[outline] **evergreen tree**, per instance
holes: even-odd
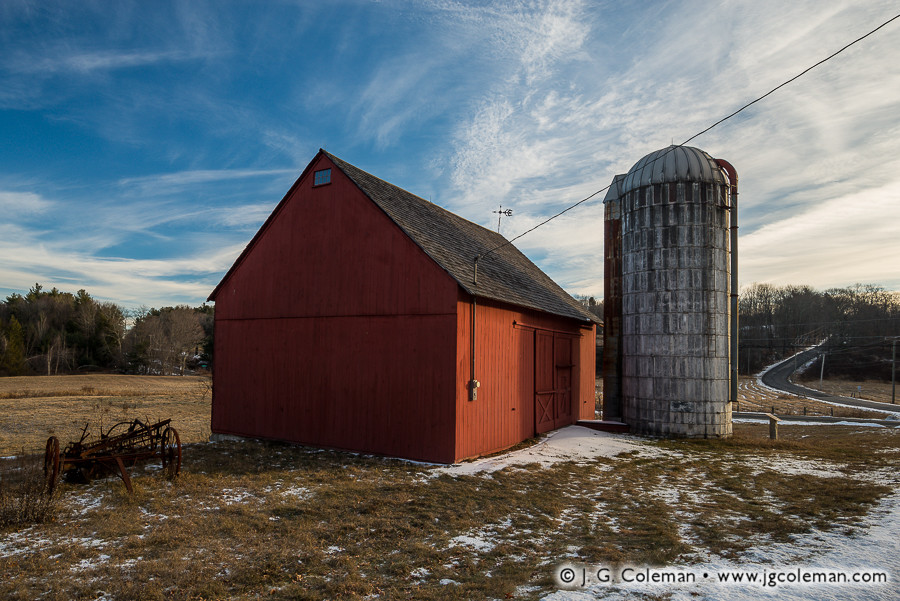
[[[9,324],[3,330],[3,337],[6,343],[5,348],[0,358],[0,375],[13,376],[24,375],[26,371],[25,356],[25,349],[23,329],[21,325],[15,316],[11,316]]]

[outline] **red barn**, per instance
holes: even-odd
[[[320,150],[209,297],[216,303],[212,433],[272,439],[444,463],[450,463],[506,448],[539,433],[594,417],[595,324],[592,315],[502,237]]]

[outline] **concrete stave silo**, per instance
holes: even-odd
[[[621,331],[612,330],[606,340],[622,350],[618,365],[604,365],[604,388],[621,400],[622,419],[634,432],[665,436],[720,437],[731,434],[731,405],[729,401],[729,181],[718,162],[700,149],[682,146],[671,146],[643,157],[620,182],[622,186],[604,200],[607,215],[621,219],[620,239],[609,239],[616,228],[608,228],[606,244],[621,251],[619,270],[611,266],[612,276],[621,277],[621,298],[612,298],[605,321],[621,320]],[[618,258],[607,255],[607,266]]]

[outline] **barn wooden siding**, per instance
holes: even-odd
[[[216,291],[216,337],[212,426],[213,432],[268,438],[441,462],[454,461],[454,384],[457,283],[442,270],[323,155],[295,185],[251,243],[253,247]],[[332,167],[332,184],[313,187],[313,171]]]
[[[467,384],[471,377],[471,296],[460,290],[457,307],[456,412],[456,459],[460,460],[501,450],[537,434],[574,423],[579,419],[594,419],[595,326],[573,320],[477,298],[476,313],[475,376],[481,383],[476,401],[469,401]]]

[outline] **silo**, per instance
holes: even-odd
[[[729,238],[729,210],[728,183],[716,160],[699,148],[672,146],[646,155],[626,174],[621,191],[622,245],[622,416],[633,432],[665,436],[720,437],[731,434],[731,405],[729,401]]]
[[[604,291],[603,322],[603,359],[602,366],[603,388],[603,419],[607,421],[622,421],[622,380],[622,227],[621,204],[622,185],[626,175],[616,175],[609,187],[604,202]]]

